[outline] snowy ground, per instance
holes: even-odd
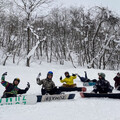
[[[57,101],[38,103],[34,105],[22,105],[2,106],[0,108],[0,120],[29,120],[80,120],[119,120],[120,118],[119,111],[118,113],[120,106],[120,100],[117,100],[105,98],[99,98],[101,99],[95,98],[89,98],[91,99],[85,98],[81,98],[79,94],[79,92],[75,92],[76,94],[75,99],[73,100]],[[54,72],[54,75],[53,80],[57,86],[61,86],[62,85],[59,80],[59,76],[60,78],[61,74],[64,79],[64,73],[65,71],[69,71],[71,75],[73,73],[77,73],[84,77],[84,71],[87,71],[89,79],[97,78],[96,79],[98,78],[98,73],[103,71],[106,75],[106,79],[110,81],[111,85],[115,85],[113,79],[116,74],[118,71],[106,71],[90,69],[80,68],[74,68],[69,64],[64,65],[66,66],[62,66],[55,64],[49,64],[43,63],[43,64],[39,66],[34,64],[30,68],[23,66],[12,66],[8,65],[4,67],[0,65],[0,75],[5,72],[7,71],[8,75],[6,76],[6,80],[10,82],[12,82],[15,77],[17,77],[21,79],[21,81],[19,85],[20,88],[25,88],[28,81],[31,85],[29,92],[28,90],[27,94],[41,94],[40,90],[41,86],[36,85],[36,78],[39,72],[43,73],[42,74],[41,79],[46,77],[47,72],[50,70]],[[76,80],[75,78],[75,83],[77,83],[77,86],[82,86],[82,84],[79,79],[78,77]],[[0,95],[1,97],[4,90],[4,87],[0,84]],[[86,87],[89,92],[92,90],[92,87]],[[114,90],[113,92],[119,92],[115,90]]]

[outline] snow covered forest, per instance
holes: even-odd
[[[84,66],[90,68],[107,69],[112,70],[116,70],[120,69],[120,16],[115,13],[107,8],[95,6],[87,10],[83,7],[75,7],[65,8],[57,7],[50,10],[48,14],[44,14],[42,10],[40,12],[40,8],[45,9],[52,5],[52,0],[19,0],[20,2],[18,4],[17,0],[13,0],[9,1],[1,0],[0,3],[0,64],[5,66],[8,60],[11,59],[13,64],[20,64],[21,61],[25,60],[25,64],[29,67],[32,62],[38,62],[39,64],[44,61],[51,63],[52,62],[59,62],[62,66],[66,61],[70,61],[74,67],[80,66]]]

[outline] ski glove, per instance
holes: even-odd
[[[72,76],[76,76],[76,74],[72,74]]]
[[[7,72],[6,72],[2,74],[2,76],[6,76],[7,74]]]
[[[30,86],[29,82],[27,82],[27,87],[25,89],[25,93],[29,90]],[[23,93],[22,92],[22,94],[23,94]]]
[[[37,84],[41,83],[40,82],[40,78],[36,78]]]
[[[30,88],[30,84],[31,83],[27,82],[27,87],[25,87],[29,89]]]
[[[62,76],[61,75],[60,80],[62,80]]]
[[[37,77],[38,79],[41,75],[41,74],[40,72]]]

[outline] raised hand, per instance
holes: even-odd
[[[76,76],[76,74],[72,74],[72,76]]]
[[[60,80],[62,80],[62,76],[61,75]]]
[[[7,74],[7,72],[6,72],[2,74],[2,76],[6,76]]]
[[[40,72],[37,77],[38,79],[41,75],[41,74]]]
[[[27,82],[27,87],[25,87],[29,89],[30,88],[30,84],[31,83]]]

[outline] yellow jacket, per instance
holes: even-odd
[[[66,77],[65,79],[61,80],[60,80],[62,84],[64,82],[68,85],[73,85],[74,84],[73,79],[76,79],[77,76],[71,76],[68,78]]]

